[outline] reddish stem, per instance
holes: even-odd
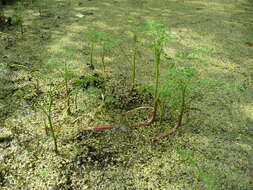
[[[173,134],[175,131],[176,133],[177,128],[179,127],[178,123],[168,132],[167,132],[153,138],[160,138],[158,139],[163,138],[164,138],[169,136]]]
[[[146,109],[153,109],[152,118],[149,120],[143,123],[135,124],[128,127],[134,128],[137,128],[147,126],[153,123],[156,119],[156,114],[157,110],[155,105],[155,108],[151,107],[142,107],[136,108],[133,110]],[[103,125],[102,126],[98,126],[85,128],[83,129],[87,131],[104,130],[118,128],[119,128],[119,126]]]
[[[164,138],[169,136],[174,133],[177,129],[178,128],[181,126],[184,113],[185,109],[185,98],[186,88],[185,86],[182,90],[182,100],[180,112],[177,123],[176,124],[169,132],[167,132],[155,137],[156,138]]]
[[[245,44],[249,46],[253,46],[253,42],[246,42]]]
[[[152,114],[152,118],[146,122],[132,125],[129,127],[136,128],[147,126],[153,123],[154,121],[155,123],[156,117],[156,111],[157,113],[156,108],[154,108],[154,110]]]

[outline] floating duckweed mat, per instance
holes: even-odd
[[[18,24],[9,24],[1,28],[0,35],[0,172],[0,189],[79,189],[124,190],[162,189],[177,190],[185,189],[194,190],[253,190],[253,169],[252,165],[253,155],[253,100],[252,96],[253,58],[253,2],[249,0],[213,0],[186,0],[182,1],[168,0],[90,0],[84,1],[78,0],[24,1],[24,10],[22,14],[23,35]],[[163,77],[174,62],[184,62],[198,69],[198,76],[201,81],[198,92],[189,105],[182,127],[174,134],[163,140],[155,140],[151,138],[161,133],[173,126],[178,113],[167,106],[163,122],[157,122],[147,127],[134,130],[128,127],[130,124],[143,122],[151,116],[144,110],[134,112],[127,116],[125,112],[134,106],[150,106],[152,99],[154,71],[152,50],[145,48],[138,55],[136,69],[136,80],[138,96],[134,97],[129,95],[128,87],[131,86],[131,66],[127,58],[132,40],[124,40],[123,36],[131,38],[132,25],[131,20],[141,24],[151,20],[161,21],[167,25],[174,40],[166,43],[165,49],[166,57],[161,60],[161,81],[165,80]],[[89,29],[110,34],[119,45],[112,44],[106,51],[103,65],[100,58],[101,46],[95,47],[93,54],[93,70],[90,66],[91,45],[87,33]],[[54,153],[53,140],[48,132],[47,119],[41,108],[48,105],[47,93],[50,85],[55,85],[52,120],[57,137],[59,154]],[[70,80],[69,87],[71,91],[71,115],[66,113],[66,89],[63,82],[66,78]],[[101,131],[84,131],[84,127],[103,125],[121,125],[116,129]],[[16,4],[3,6],[3,14],[10,19],[15,11]]]

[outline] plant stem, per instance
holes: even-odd
[[[103,71],[105,75],[105,43],[103,43],[102,48],[101,59],[103,67]]]
[[[160,122],[159,120],[160,124],[161,125],[164,119],[165,113],[165,101],[162,101],[160,102],[161,106],[160,104],[161,108],[160,112],[161,110],[160,118]]]
[[[24,33],[24,31],[22,22],[21,20],[20,26],[22,37]]]
[[[182,93],[181,91],[182,95],[182,101],[181,105],[180,114],[178,120],[178,127],[180,127],[181,126],[184,113],[185,109],[185,100],[186,86],[182,87]]]
[[[65,87],[67,99],[67,114],[70,115],[71,115],[70,100],[70,89],[68,87],[68,79],[65,79]]]
[[[91,49],[90,52],[91,50],[90,55],[90,67],[93,71],[94,68],[93,61],[93,54],[94,48],[94,44],[92,41],[91,45]]]
[[[51,133],[54,143],[54,147],[55,153],[58,153],[57,138],[55,134],[55,132],[52,122],[52,111],[53,99],[53,95],[50,89],[49,94],[49,103],[47,116],[48,120]]]
[[[132,90],[134,89],[136,77],[136,64],[137,48],[137,36],[138,35],[134,34],[134,45],[132,59]]]
[[[158,101],[158,96],[159,82],[160,70],[161,54],[161,49],[160,44],[155,44],[155,49],[154,47],[155,53],[155,62],[156,76],[155,87],[154,100],[154,104],[155,110],[157,109]]]
[[[48,134],[49,129],[44,118],[43,119],[44,127],[46,135],[47,136],[49,136],[49,132]]]
[[[185,100],[186,86],[185,86],[183,87],[182,88],[182,92],[181,90],[182,96],[182,101],[180,109],[180,112],[177,123],[175,125],[169,132],[166,132],[154,138],[164,138],[170,136],[172,134],[181,126],[184,113],[185,109]]]
[[[75,104],[75,109],[77,110],[78,107],[77,106],[78,101],[77,103],[78,100],[78,93],[76,92],[74,100]]]

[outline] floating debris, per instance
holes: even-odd
[[[77,16],[76,17],[82,18],[86,15],[84,15],[80,13],[79,13],[75,15]]]

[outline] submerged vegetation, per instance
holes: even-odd
[[[0,1],[0,155],[0,189],[155,189],[230,190],[249,190],[253,188],[252,177],[253,140],[251,127],[253,123],[252,92],[252,48],[249,44],[253,43],[252,28],[253,5],[249,0],[234,1],[229,4],[225,1],[171,1],[159,0],[85,1],[75,0],[49,1],[23,0],[16,2]]]

